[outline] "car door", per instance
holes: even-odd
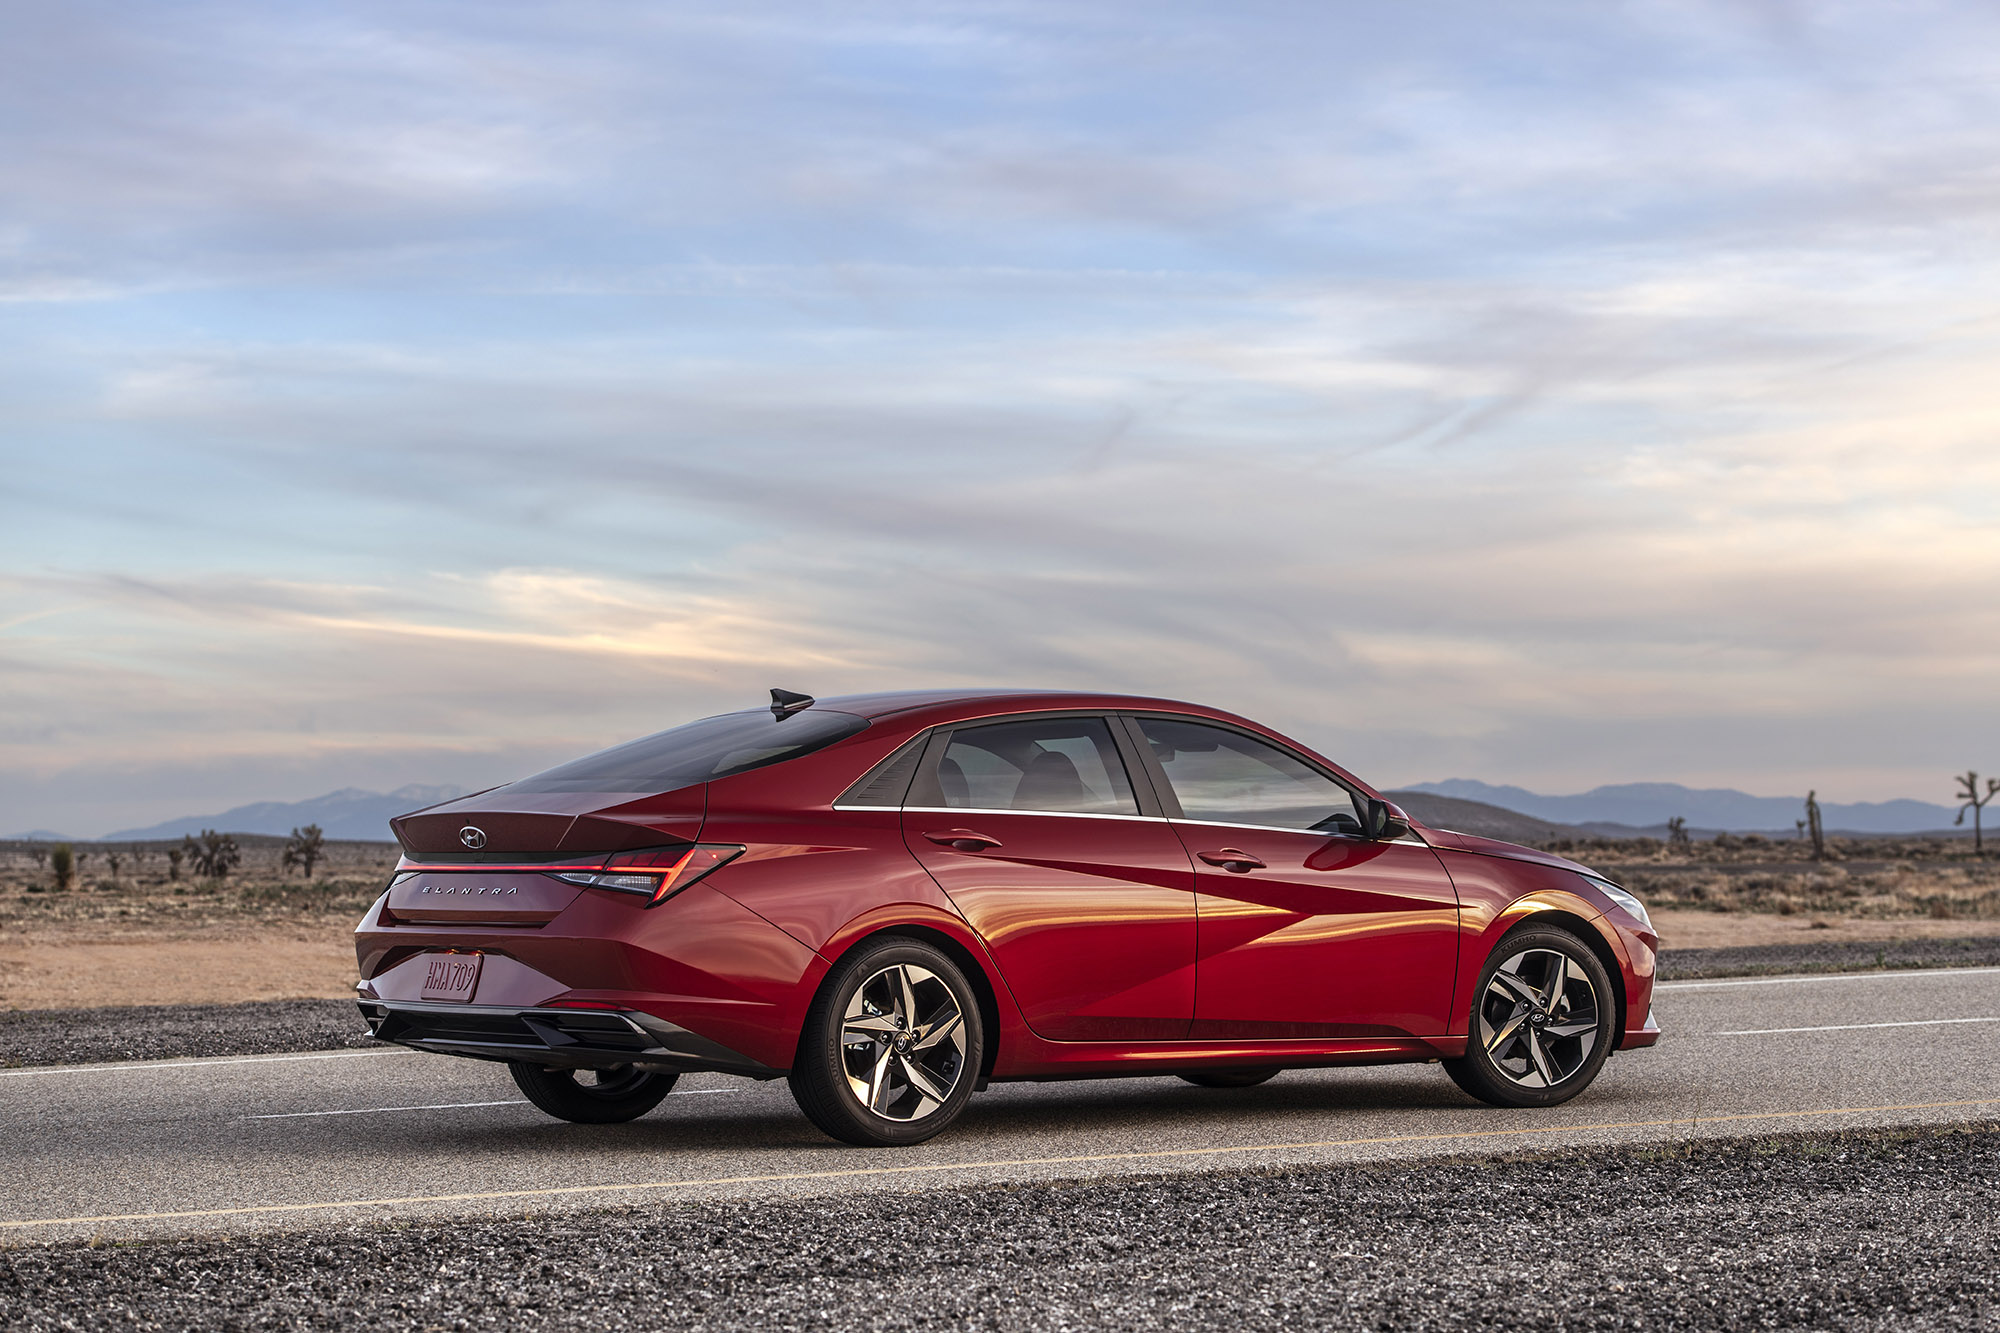
[[[1439,857],[1416,837],[1384,843],[1364,839],[1353,792],[1304,758],[1247,731],[1182,717],[1133,715],[1128,724],[1144,746],[1163,803],[1196,866],[1198,927],[1197,1002],[1192,1035],[1199,1039],[1436,1035],[1446,1032],[1458,947],[1458,900]]]
[[[1129,737],[1102,715],[1071,714],[1012,719],[946,729],[932,738],[904,809],[905,842],[984,940],[1032,1030],[1050,1040],[1159,1040],[1185,1038],[1192,1020],[1195,990],[1195,876],[1186,850],[1166,822],[1143,776],[1136,784],[1127,766],[1138,759]]]

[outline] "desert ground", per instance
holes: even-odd
[[[225,879],[201,879],[169,866],[167,842],[111,847],[78,844],[85,858],[73,888],[56,889],[46,844],[0,843],[0,1010],[339,997],[351,994],[355,976],[350,933],[368,905],[379,895],[398,856],[393,843],[327,843],[328,857],[311,878],[280,868],[283,839],[240,837],[243,863]]]

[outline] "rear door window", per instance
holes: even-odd
[[[1185,721],[1140,716],[1136,719],[1188,820],[1359,835],[1362,829],[1350,791],[1275,745],[1227,729]]]
[[[1025,720],[958,729],[951,734],[932,776],[941,805],[952,808],[1086,814],[1139,814],[1136,797],[1106,720],[1100,717]]]

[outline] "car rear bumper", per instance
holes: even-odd
[[[451,1007],[510,1015],[553,1010],[571,1019],[588,1012],[628,1014],[634,1021],[688,1034],[665,1043],[669,1053],[698,1051],[710,1061],[706,1068],[785,1069],[793,1062],[803,1015],[826,965],[807,946],[701,881],[654,911],[635,895],[585,888],[552,920],[534,925],[479,920],[479,900],[458,920],[406,924],[384,919],[383,903],[372,909],[356,931],[361,1003],[393,1007],[436,1029],[436,1015]],[[482,956],[473,994],[440,1000],[426,998],[429,956],[441,951]],[[548,1045],[510,1018],[498,1042],[474,1039],[491,1033],[432,1034],[420,1049],[472,1053],[472,1047],[499,1045],[504,1051],[485,1058],[519,1058],[522,1049],[539,1056]],[[605,1057],[585,1066],[582,1053],[562,1044],[574,1067],[602,1067]],[[619,1064],[632,1061],[623,1041],[613,1046]]]
[[[363,998],[357,1004],[374,1037],[426,1052],[497,1061],[525,1061],[550,1068],[599,1069],[630,1065],[649,1070],[680,1072],[714,1071],[768,1079],[783,1073],[658,1017],[636,1010],[621,1010],[397,1002]]]

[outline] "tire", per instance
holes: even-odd
[[[626,1065],[604,1071],[549,1069],[529,1062],[511,1061],[508,1065],[516,1083],[533,1105],[554,1117],[577,1123],[603,1124],[628,1122],[650,1112],[671,1092],[680,1075],[672,1072],[646,1072]]]
[[[1463,1091],[1491,1105],[1510,1107],[1545,1107],[1567,1102],[1594,1081],[1616,1040],[1617,1001],[1608,972],[1594,952],[1569,931],[1552,927],[1520,929],[1504,938],[1489,957],[1475,989],[1469,1021],[1467,1053],[1463,1058],[1443,1061],[1446,1072]]]
[[[812,1123],[834,1139],[862,1146],[900,1146],[924,1142],[946,1128],[960,1115],[978,1080],[984,1054],[983,1024],[975,992],[952,960],[933,947],[907,938],[891,937],[857,948],[834,966],[808,1012],[789,1083],[800,1108]]]
[[[1182,1073],[1177,1076],[1188,1083],[1201,1087],[1221,1089],[1247,1088],[1267,1081],[1282,1071],[1278,1066],[1257,1068],[1205,1070]]]

